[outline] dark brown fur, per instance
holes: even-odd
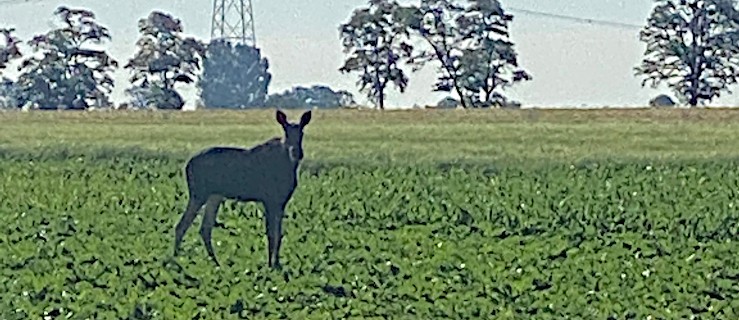
[[[291,124],[287,122],[285,114],[277,110],[277,121],[282,125],[285,132],[285,139],[275,138],[249,149],[229,147],[215,147],[209,148],[193,156],[188,162],[185,169],[189,195],[189,202],[175,230],[175,238],[174,255],[178,254],[180,244],[185,233],[194,220],[200,207],[206,206],[200,233],[209,256],[218,264],[211,242],[211,236],[220,204],[226,199],[248,202],[254,201],[263,203],[265,210],[265,224],[268,241],[268,266],[279,267],[279,253],[282,236],[281,224],[285,208],[297,185],[297,169],[303,156],[302,145],[303,128],[310,122],[310,110],[303,114],[299,124]]]

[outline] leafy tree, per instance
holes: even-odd
[[[0,28],[0,34],[4,40],[0,41],[0,108],[16,108],[21,103],[18,100],[18,91],[15,82],[3,76],[1,71],[6,68],[10,62],[16,59],[22,58],[22,54],[18,47],[20,40],[11,34],[16,30],[13,28]]]
[[[10,79],[3,76],[0,80],[0,109],[9,108],[18,108],[22,106],[24,101],[20,99],[20,95],[17,86],[17,84]]]
[[[429,44],[431,48],[423,51],[418,55],[413,57],[410,62],[415,64],[414,71],[418,70],[429,62],[436,61],[440,64],[438,80],[434,85],[433,91],[450,92],[454,90],[461,100],[461,104],[466,109],[469,105],[469,101],[465,96],[459,79],[461,75],[460,64],[461,52],[458,48],[463,39],[454,25],[454,18],[462,14],[463,8],[455,3],[454,0],[421,0],[419,24],[413,26],[420,36]]]
[[[508,31],[509,25],[513,21],[513,16],[506,13],[497,1],[491,0],[472,0],[462,16],[458,18],[457,23],[459,31],[466,43],[460,58],[459,79],[465,92],[475,106],[490,106],[507,107],[511,102],[499,91],[509,87],[514,83],[532,79],[531,75],[519,67],[517,56]]]
[[[660,94],[649,101],[650,108],[651,107],[671,107],[675,105],[674,101],[668,96],[664,94]]]
[[[124,67],[131,70],[133,74],[130,80],[134,87],[125,90],[131,96],[145,100],[144,104],[148,106],[152,104],[161,109],[182,109],[184,102],[181,96],[174,87],[177,82],[192,83],[196,72],[200,69],[201,59],[205,54],[205,46],[202,42],[191,37],[185,37],[181,35],[183,28],[181,21],[168,14],[157,11],[152,11],[147,18],[140,19],[138,25],[141,36],[137,42],[137,51]]]
[[[350,55],[339,70],[343,73],[359,73],[359,79],[357,83],[361,91],[365,91],[367,95],[380,109],[384,109],[386,87],[391,82],[402,94],[410,82],[404,71],[399,65],[403,60],[411,57],[413,50],[410,40],[410,26],[417,17],[416,8],[400,6],[395,0],[369,0],[369,6],[355,10],[347,23],[340,25],[340,36],[345,53]]]
[[[20,40],[16,37],[11,34],[16,30],[13,28],[0,28],[0,35],[2,35],[4,40],[0,44],[0,70],[5,69],[8,63],[15,59],[21,58],[22,56],[21,52],[18,47]]]
[[[262,58],[260,50],[256,47],[240,44],[234,45],[226,41],[214,41],[208,45],[203,67],[203,73],[198,84],[203,102],[207,108],[242,108],[263,107],[266,103],[269,85],[271,81],[271,75],[268,71],[269,65],[267,58]]]
[[[447,109],[451,109],[456,108],[460,104],[459,103],[456,99],[447,96],[438,102],[434,108]]]
[[[681,101],[686,102],[692,107],[720,96],[721,91],[729,91],[728,86],[737,82],[739,47],[739,14],[732,0],[657,0],[645,27],[640,31],[640,40],[646,43],[646,47],[643,60],[635,69],[635,74],[643,76],[642,87],[649,83],[653,89],[663,82],[667,84]]]
[[[89,45],[99,45],[112,38],[107,28],[97,23],[93,12],[83,9],[71,9],[61,5],[53,12],[62,22],[62,26],[45,34],[35,36],[27,42],[37,54],[30,56],[22,61],[18,83],[23,100],[41,109],[55,109],[59,108],[81,110],[90,106],[107,107],[111,105],[109,96],[115,84],[111,74],[118,66],[117,62],[104,51],[93,48]]]
[[[287,90],[283,93],[270,95],[267,103],[271,106],[283,108],[297,108],[301,109],[316,108],[336,108],[348,106],[355,103],[353,95],[345,90],[335,91],[328,87],[319,85],[315,85],[309,88],[303,87],[295,87],[291,90]]]
[[[516,54],[507,28],[514,17],[504,11],[497,0],[468,0],[468,5],[464,6],[453,0],[421,0],[419,23],[412,26],[431,48],[410,59],[415,66],[414,71],[434,60],[440,64],[440,73],[433,91],[454,92],[459,96],[461,105],[465,108],[498,105],[505,105],[507,101],[500,91],[517,82],[531,79],[530,75],[519,67]]]

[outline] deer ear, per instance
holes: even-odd
[[[300,124],[301,127],[304,127],[310,122],[311,118],[311,112],[309,109],[308,111],[304,113],[301,117]]]
[[[276,121],[283,126],[283,127],[287,125],[287,118],[285,113],[280,110],[277,110],[276,113]]]

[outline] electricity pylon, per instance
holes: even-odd
[[[201,83],[202,92],[201,97],[208,108],[250,108],[263,107],[267,101],[269,84],[271,80],[271,75],[268,71],[268,60],[261,56],[261,50],[257,48],[252,7],[252,0],[214,0],[211,35],[207,58],[204,59],[203,72]]]
[[[256,47],[256,38],[251,0],[214,0],[211,33],[211,40],[223,39],[234,44],[243,44]]]

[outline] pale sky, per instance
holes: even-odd
[[[633,77],[633,68],[640,61],[644,46],[638,39],[638,28],[629,28],[577,23],[511,11],[515,16],[511,29],[521,65],[534,76],[533,81],[514,86],[506,92],[511,98],[521,101],[525,107],[645,106],[649,99],[660,93],[673,94],[663,87],[661,91],[640,87],[640,78]],[[343,89],[351,91],[360,103],[367,103],[364,93],[357,92],[355,74],[343,75],[338,72],[344,56],[338,36],[338,25],[348,19],[354,8],[366,5],[366,0],[253,0],[257,45],[270,62],[270,71],[273,77],[269,93],[281,92],[296,85],[309,86],[316,84],[328,85],[335,90]],[[186,34],[208,41],[210,36],[212,0],[138,0],[116,1],[88,0],[0,0],[0,26],[11,26],[17,28],[17,35],[27,41],[32,35],[50,30],[54,8],[60,5],[89,8],[96,13],[98,21],[111,30],[113,41],[107,45],[111,54],[123,64],[132,56],[137,36],[137,21],[153,10],[161,10],[174,15],[183,21]],[[652,7],[652,0],[503,0],[502,6],[572,16],[643,25]],[[420,72],[411,75],[410,86],[403,95],[391,88],[387,103],[389,107],[410,107],[414,105],[434,105],[446,94],[430,92],[436,66],[430,64]],[[122,92],[128,86],[128,72],[121,69],[115,75],[117,86],[112,98],[117,104],[128,98]],[[180,91],[187,100],[188,108],[194,105],[196,89],[191,85]],[[738,102],[735,96],[727,94],[711,105],[733,105]]]

